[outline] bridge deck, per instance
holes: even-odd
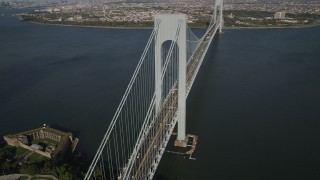
[[[177,83],[176,82],[174,86],[162,105],[161,110],[155,118],[153,122],[145,133],[143,138],[141,138],[140,147],[135,161],[131,165],[132,169],[133,170],[129,171],[133,173],[126,175],[131,179],[148,179],[144,177],[150,173],[156,173],[149,170],[156,169],[149,166],[151,164],[157,166],[160,160],[161,159],[154,159],[163,152],[166,146],[165,142],[169,141],[171,133],[170,129],[173,129],[177,121],[176,119],[177,113],[178,96],[178,92],[176,87]],[[210,44],[218,28],[214,25],[207,31],[202,40],[189,61],[187,65],[187,77],[186,81],[187,91],[190,91],[192,84],[197,72],[201,65],[205,52]]]

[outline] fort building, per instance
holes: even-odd
[[[75,149],[79,139],[73,137],[73,134],[70,132],[65,132],[49,127],[44,124],[43,126],[38,128],[26,131],[11,135],[7,135],[3,137],[7,144],[13,146],[17,147],[21,147],[39,154],[51,159],[55,161],[63,161],[65,158],[68,152],[73,152]]]

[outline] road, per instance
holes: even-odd
[[[163,143],[170,128],[175,125],[175,117],[177,113],[178,96],[178,92],[176,87],[177,81],[166,98],[162,106],[161,110],[150,125],[143,138],[141,138],[140,146],[137,155],[136,159],[131,166],[132,168],[129,175],[126,177],[130,177],[133,179],[147,179],[148,174],[151,167],[161,148],[163,148]],[[216,30],[214,25],[204,36],[198,47],[189,61],[187,67],[186,87],[190,89],[192,85],[192,78],[195,78],[198,69],[201,64],[205,51],[211,42],[211,37]]]

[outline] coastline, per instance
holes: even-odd
[[[153,29],[153,27],[124,27],[124,26],[122,27],[118,26],[120,27],[106,26],[93,26],[83,25],[79,25],[63,24],[58,24],[48,23],[44,23],[32,21],[24,21],[26,22],[34,24],[45,25],[57,26],[74,27],[82,27],[95,28],[112,29]]]
[[[130,29],[134,30],[145,29],[153,29],[153,27],[137,27],[121,26],[115,27],[117,26],[99,26],[81,25],[62,24],[44,23],[32,21],[26,21],[33,24],[48,25],[56,26],[75,27],[81,27],[94,28],[113,29]],[[320,26],[320,20],[319,22],[308,25],[294,26],[271,26],[273,27],[268,26],[264,26],[248,27],[231,27],[229,26],[223,28],[225,29],[231,30],[244,29],[282,29],[301,28],[308,28]],[[192,27],[192,29],[205,29],[205,27]]]
[[[248,27],[224,27],[224,29],[236,30],[237,29],[291,29],[308,28],[320,26],[320,20],[319,22],[307,25],[293,26],[264,26]]]

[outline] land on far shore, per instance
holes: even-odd
[[[230,14],[224,15],[224,27],[228,29],[247,28],[275,28],[298,27],[307,27],[320,25],[320,15],[304,14],[295,15],[293,14],[287,14],[287,18],[278,20],[274,19],[270,16],[265,18],[261,17],[262,14],[271,14],[266,12],[246,11],[225,11]],[[106,22],[100,21],[72,21],[52,20],[44,19],[36,16],[32,14],[20,14],[21,20],[26,21],[37,23],[68,26],[96,27],[115,28],[132,28],[136,29],[141,28],[152,28],[155,22],[151,21],[134,22],[126,21],[113,21]],[[188,26],[192,28],[205,28],[209,25],[210,19],[192,23],[188,22]],[[246,14],[245,16],[241,16],[241,14]],[[247,16],[248,14],[252,14],[251,16]]]
[[[141,28],[152,27],[153,23],[154,15],[160,13],[183,13],[187,14],[189,27],[196,27],[203,28],[208,26],[212,18],[213,8],[211,2],[205,2],[201,1],[184,3],[186,2],[175,1],[177,2],[161,2],[139,3],[85,3],[69,4],[50,6],[40,8],[28,13],[20,14],[19,18],[24,21],[28,21],[40,23],[63,25],[96,26],[102,27]],[[226,4],[224,8],[224,26],[228,28],[238,28],[249,27],[253,28],[272,27],[302,27],[314,25],[320,23],[320,2],[313,4],[283,4],[279,3],[269,4],[242,3],[234,4]],[[277,12],[282,12],[282,16],[276,16]]]
[[[318,25],[320,24],[320,14],[300,13],[299,14],[285,13],[284,17],[277,19],[274,16],[275,13],[264,11],[256,11],[236,10],[228,10],[224,16],[224,23],[225,27],[230,28],[265,28],[298,27],[306,27]]]

